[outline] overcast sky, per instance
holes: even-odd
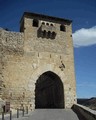
[[[72,26],[73,32],[74,49],[75,67],[76,76],[77,90],[77,97],[81,98],[83,97],[85,98],[96,97],[96,0],[0,0],[0,27],[4,28],[8,28],[10,30],[15,31],[19,31],[19,23],[20,19],[22,16],[23,12],[27,11],[31,12],[40,13],[53,16],[65,18],[73,20],[73,28]]]

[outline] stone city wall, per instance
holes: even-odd
[[[7,84],[6,81],[7,79],[8,81],[9,77],[11,77],[10,75],[5,78],[5,73],[4,75],[5,71],[6,71],[7,74],[8,70],[7,72],[6,69],[7,63],[8,61],[9,63],[9,59],[7,58],[11,58],[8,56],[14,57],[12,56],[18,55],[19,55],[19,56],[23,54],[24,37],[23,33],[15,32],[7,31],[3,29],[0,29],[0,96],[6,100],[7,95],[8,97],[9,91],[7,91],[8,84],[11,82],[9,80]],[[11,86],[8,88],[11,89]],[[6,96],[5,94],[6,92]]]

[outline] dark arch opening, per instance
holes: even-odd
[[[45,22],[42,22],[42,25],[45,25]]]
[[[66,29],[64,25],[63,25],[60,26],[60,31],[64,31],[65,33]]]
[[[48,34],[47,38],[50,38],[51,36],[51,32],[49,30],[48,32],[47,36]]]
[[[50,71],[43,73],[38,79],[36,83],[35,90],[35,107],[36,109],[41,108],[49,109],[47,108],[51,109],[57,109],[64,108],[64,93],[63,84],[59,76],[54,73]]]
[[[55,39],[56,33],[54,32],[52,32],[52,39]]]
[[[49,23],[47,23],[45,24],[49,26]]]
[[[43,32],[43,37],[45,38],[47,33],[45,29]]]
[[[53,24],[49,24],[52,26],[53,26]]]
[[[39,25],[39,21],[37,19],[33,19],[33,25],[34,27],[38,27]]]

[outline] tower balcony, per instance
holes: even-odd
[[[56,27],[54,26],[45,25],[41,25],[41,31],[46,31],[46,32],[50,31],[51,33],[54,32],[56,33]]]
[[[38,37],[46,38],[55,39],[56,35],[56,30],[55,26],[43,25],[42,24],[38,31]]]

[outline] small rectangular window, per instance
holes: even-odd
[[[63,25],[60,26],[60,31],[64,31],[65,33],[66,29],[64,25]]]
[[[34,27],[38,27],[39,25],[39,21],[36,19],[33,20],[33,25]]]

